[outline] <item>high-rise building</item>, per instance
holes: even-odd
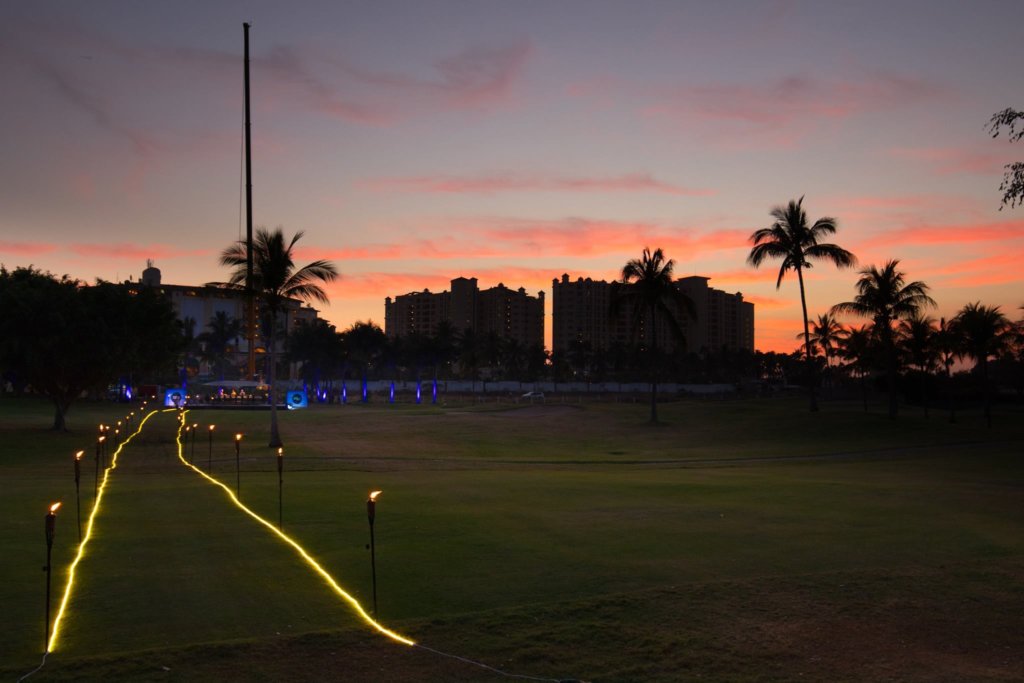
[[[645,343],[648,333],[643,311],[638,313],[622,308],[616,313],[611,312],[612,283],[588,278],[571,281],[566,273],[552,282],[552,351],[567,351],[574,342],[586,342],[595,350],[604,350],[615,344]],[[709,287],[707,277],[693,276],[676,280],[676,287],[693,301],[695,318],[677,314],[676,319],[686,341],[686,349],[693,351],[726,347],[754,350],[754,304],[742,300],[742,294],[732,294]],[[662,323],[656,331],[659,348],[672,349],[677,345],[676,336]]]
[[[544,293],[540,292],[536,297],[528,295],[525,289],[512,290],[501,284],[486,290],[479,290],[476,278],[459,277],[451,281],[451,290],[437,293],[426,290],[385,298],[385,332],[390,339],[414,334],[435,335],[441,322],[449,322],[454,331],[471,330],[482,335],[492,332],[505,339],[514,339],[524,346],[543,345],[544,333]]]
[[[476,331],[481,334],[496,333],[500,338],[517,340],[524,347],[536,345],[543,346],[544,334],[544,291],[539,292],[537,297],[531,297],[522,286],[517,290],[511,290],[500,283],[495,287],[479,292],[477,298]]]

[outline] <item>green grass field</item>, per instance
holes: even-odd
[[[284,528],[367,608],[372,605],[365,499],[370,489],[382,489],[376,524],[379,617],[386,626],[432,648],[531,676],[599,681],[764,680],[1022,680],[1024,667],[1024,412],[1001,406],[993,430],[985,429],[979,415],[962,415],[957,425],[907,409],[896,422],[850,405],[828,403],[814,416],[799,400],[688,402],[661,405],[662,425],[648,426],[643,404],[408,406],[325,406],[280,414],[285,442]],[[173,413],[154,416],[121,454],[110,478],[53,653],[32,680],[218,680],[493,681],[506,679],[460,661],[392,642],[369,629],[290,548],[231,504],[227,495],[178,461]],[[49,502],[62,499],[54,557],[54,606],[58,603],[77,544],[72,453],[84,448],[83,518],[92,510],[94,425],[124,417],[122,406],[82,403],[70,416],[71,434],[47,432],[50,415],[44,403],[0,398],[0,549],[0,678],[14,680],[38,665],[43,647],[44,515]],[[241,499],[275,524],[278,512],[276,458],[267,444],[267,413],[195,410],[188,419],[201,425],[194,459],[207,469],[206,424],[217,423],[211,473],[234,489],[236,464],[230,434],[243,431]]]

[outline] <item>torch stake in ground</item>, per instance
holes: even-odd
[[[192,433],[191,454],[190,458],[191,464],[195,465],[195,451],[196,439],[198,424],[194,423],[192,426]]]
[[[383,492],[378,490],[370,493],[367,502],[367,512],[369,525],[370,535],[371,567],[372,588],[373,602],[373,610],[374,618],[377,619],[377,593],[375,563],[375,546],[374,529],[376,498]]]
[[[240,432],[235,435],[236,474],[236,497],[240,497],[240,444],[243,436]]]
[[[212,473],[212,451],[213,435],[215,427],[215,424],[210,424],[208,431],[208,473]]]
[[[62,505],[59,501],[51,505],[48,513],[45,518],[45,533],[47,549],[47,555],[46,566],[43,568],[46,573],[46,587],[44,641],[44,653],[48,651],[50,628],[50,607],[52,550],[55,534],[55,522],[57,509]]]
[[[94,499],[98,496],[98,482],[102,449],[105,436],[100,436],[97,441],[95,456],[95,472],[94,495]]]
[[[279,530],[283,531],[283,448],[279,446],[277,453],[277,466],[279,478]]]
[[[82,539],[81,518],[80,491],[81,465],[81,459],[84,454],[84,451],[78,451],[74,457],[74,474],[76,490],[77,519],[79,542],[81,543]]]

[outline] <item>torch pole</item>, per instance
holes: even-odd
[[[377,617],[377,592],[375,562],[375,542],[374,529],[375,515],[376,497],[380,495],[381,491],[372,491],[367,501],[367,512],[370,534],[371,570],[373,605],[373,615],[376,620]]]
[[[56,511],[59,507],[61,503],[56,503],[51,506],[49,511],[45,518],[45,532],[47,548],[47,558],[45,567],[46,575],[45,611],[44,626],[44,653],[48,652],[50,629],[50,605],[51,585],[52,549],[55,533],[55,525]]]
[[[212,450],[213,434],[215,426],[211,424],[208,430],[208,473],[212,473]]]
[[[98,481],[100,465],[101,450],[104,438],[102,436],[97,440],[95,456],[95,471],[94,494],[94,500],[98,494]]]
[[[283,448],[278,447],[277,460],[279,480],[279,530],[283,531]]]
[[[81,545],[82,538],[81,519],[80,490],[81,465],[80,461],[84,451],[79,451],[75,454],[74,463],[74,469],[76,492],[77,522],[79,541]]]
[[[242,434],[236,434],[235,441],[236,469],[236,497],[240,497],[240,445]]]

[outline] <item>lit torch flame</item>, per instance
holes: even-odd
[[[235,440],[237,441],[241,441],[243,437],[244,436],[240,433],[237,433],[235,436]]]
[[[76,461],[81,460],[82,456],[84,455],[84,451],[77,451],[75,455],[75,459]]]
[[[210,426],[209,424],[209,430],[212,431],[215,429],[215,425],[211,424]]]
[[[50,509],[50,513],[53,514],[61,507],[61,502],[56,502],[51,505],[49,509]]]
[[[375,502],[376,498],[383,492],[379,490],[375,490],[377,491],[372,491],[369,495],[369,500]]]
[[[282,457],[283,455],[283,448],[279,447],[277,453],[278,457]]]

